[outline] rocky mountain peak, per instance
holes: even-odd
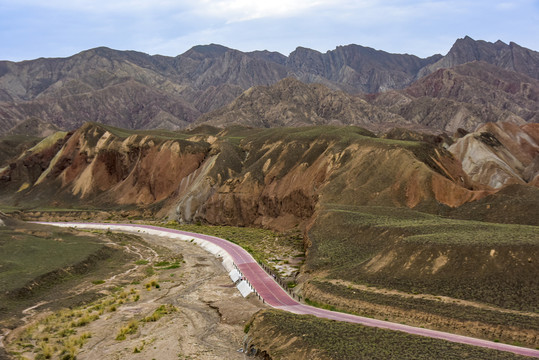
[[[468,36],[464,38],[456,41],[446,56],[434,63],[425,67],[419,71],[418,77],[423,77],[441,68],[448,68],[474,61],[484,61],[488,63],[504,69],[522,73],[535,79],[539,79],[539,52],[534,51],[524,48],[513,42],[508,45],[499,40],[494,43],[481,40],[475,40]]]
[[[179,56],[189,57],[193,59],[200,60],[207,58],[216,58],[221,56],[225,53],[233,49],[229,48],[218,44],[213,44],[206,45],[198,45],[193,47],[183,54]]]
[[[286,56],[278,52],[273,52],[266,50],[262,50],[264,51],[255,51],[248,53],[247,54],[261,60],[274,62],[280,65],[285,65],[287,60]]]

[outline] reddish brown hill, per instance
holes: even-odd
[[[527,122],[539,122],[539,81],[519,73],[504,70],[484,62],[475,61],[449,69],[441,69],[432,74],[417,81],[409,87],[402,91],[393,91],[364,97],[372,104],[388,110],[401,116],[408,121],[435,129],[441,129],[453,134],[460,128],[469,131],[474,131],[478,125],[488,122],[510,122],[521,125]]]
[[[379,139],[367,131],[353,127],[322,127],[269,129],[265,130],[232,128],[223,131],[216,136],[202,133],[140,133],[87,124],[72,134],[60,134],[50,137],[1,170],[2,199],[9,203],[19,201],[31,205],[45,205],[99,207],[151,206],[163,215],[169,215],[186,222],[202,220],[215,224],[260,225],[281,229],[294,227],[311,219],[320,201],[356,205],[376,205],[406,207],[437,211],[439,204],[455,207],[488,194],[473,185],[450,153],[433,145],[421,142]]]
[[[511,71],[504,70],[484,62],[475,61],[449,69],[442,69],[416,82],[404,91],[415,98],[426,96],[436,98],[446,98],[460,102],[492,107],[511,112],[528,122],[539,122],[539,80]]]
[[[51,203],[61,203],[66,206],[85,203],[96,205],[100,204],[106,207],[131,204],[148,205],[164,200],[174,192],[183,178],[196,169],[204,158],[207,151],[207,144],[190,142],[171,136],[167,138],[124,132],[111,128],[105,128],[92,124],[87,124],[72,134],[56,139],[49,137],[6,168],[2,169],[1,180],[5,189],[15,190],[28,204]]]

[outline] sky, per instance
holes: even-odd
[[[298,45],[324,52],[335,49],[339,45],[358,44],[393,53],[407,53],[425,57],[438,53],[445,55],[456,40],[467,35],[476,40],[515,42],[522,46],[539,51],[539,0],[500,1],[496,0],[457,0],[451,1],[395,0],[184,0],[0,0],[0,60],[18,61],[46,57],[66,57],[91,48],[104,46],[120,50],[132,50],[175,57],[193,46],[215,43],[243,51],[264,50],[277,51],[288,56]]]

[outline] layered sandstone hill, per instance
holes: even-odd
[[[176,190],[181,180],[199,167],[208,149],[208,143],[196,143],[183,140],[170,133],[163,136],[158,132],[151,136],[124,132],[118,129],[102,127],[92,123],[88,123],[73,133],[57,133],[45,139],[2,170],[1,180],[6,191],[27,195],[26,199],[29,204],[36,202],[71,204],[82,204],[88,201],[106,206],[132,204],[149,205],[163,200]]]
[[[512,184],[527,184],[539,186],[539,124],[528,124],[519,126],[511,123],[489,123],[479,127],[476,131],[465,136],[452,145],[449,149],[462,164],[464,171],[475,181],[497,189],[505,185]]]
[[[356,205],[387,205],[426,209],[433,212],[441,205],[455,207],[486,195],[488,191],[473,184],[451,154],[437,145],[424,142],[381,139],[366,130],[354,127],[324,127],[290,128],[260,130],[237,127],[226,129],[216,134],[217,129],[203,128],[181,133],[151,132],[131,132],[90,123],[72,133],[58,133],[46,139],[0,170],[1,196],[6,203],[24,202],[28,205],[47,205],[122,208],[130,205],[149,206],[164,216],[168,214],[182,221],[191,222],[200,220],[215,224],[258,225],[288,229],[311,218],[319,201]]]

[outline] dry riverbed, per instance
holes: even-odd
[[[15,358],[42,359],[48,358],[57,359],[156,359],[246,359],[245,355],[238,351],[243,345],[245,324],[255,312],[264,306],[255,297],[244,299],[232,284],[219,260],[193,243],[152,236],[144,236],[145,243],[158,252],[146,251],[147,256],[137,261],[132,270],[106,279],[102,284],[92,284],[107,295],[79,307],[46,312],[37,308],[27,312],[26,324],[11,331],[4,340],[7,351]]]

